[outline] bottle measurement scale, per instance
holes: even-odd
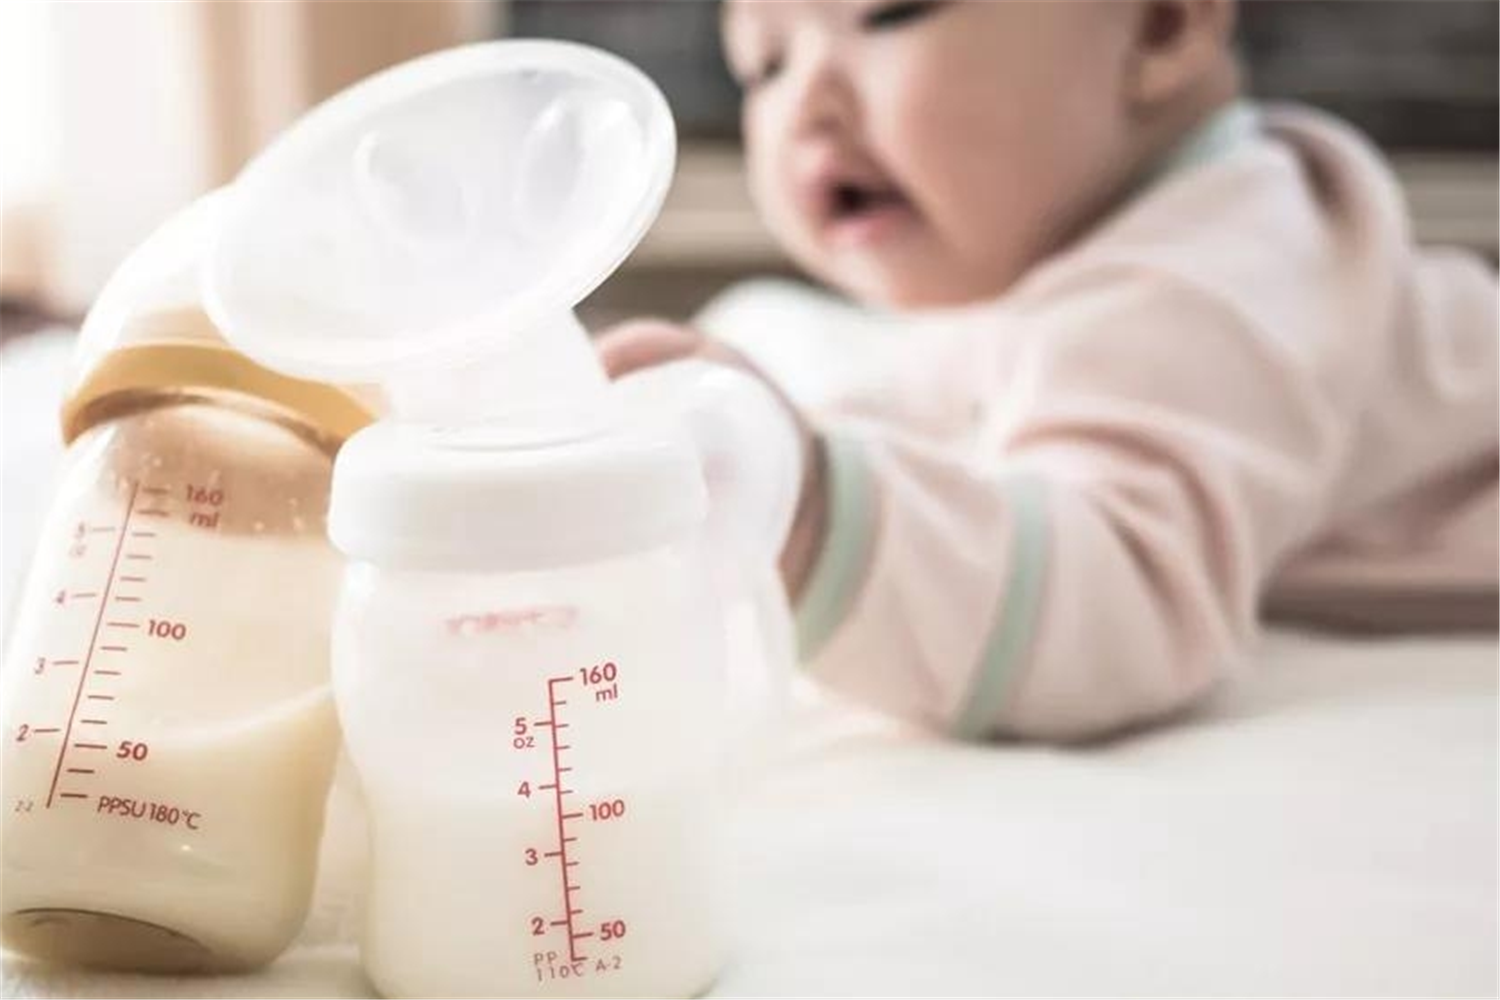
[[[153,749],[149,733],[127,731],[131,718],[139,719],[148,707],[129,704],[133,670],[188,639],[188,622],[153,615],[150,603],[152,573],[157,569],[164,535],[176,523],[198,530],[217,531],[224,491],[188,484],[178,488],[127,478],[119,483],[114,517],[97,517],[75,522],[65,539],[64,575],[51,600],[52,627],[44,628],[29,680],[52,688],[44,697],[27,699],[33,707],[56,704],[56,716],[18,721],[12,738],[34,754],[48,753],[50,767],[24,767],[25,791],[13,801],[15,814],[85,807],[98,816],[149,822],[194,831],[201,829],[203,813],[187,804],[137,797],[124,788],[110,789],[110,779],[124,768],[149,768]],[[82,637],[82,648],[56,647]]]
[[[544,751],[550,768],[550,780],[543,783],[521,782],[515,794],[528,800],[538,793],[541,805],[551,808],[556,845],[547,851],[530,846],[524,850],[524,864],[531,869],[555,864],[559,898],[557,916],[534,915],[529,918],[529,934],[536,939],[562,934],[564,948],[533,952],[532,963],[537,983],[616,971],[624,965],[620,954],[598,954],[591,959],[592,946],[585,952],[586,943],[606,944],[623,940],[630,929],[627,921],[617,916],[591,924],[582,901],[582,865],[578,857],[580,840],[594,824],[626,824],[627,799],[621,795],[583,804],[565,798],[578,792],[569,786],[574,768],[564,762],[576,736],[563,732],[572,728],[569,694],[575,710],[585,705],[595,709],[607,709],[619,701],[621,690],[618,667],[613,661],[580,669],[577,674],[546,678],[546,718],[516,717],[512,747],[522,751]],[[531,729],[546,729],[540,742]]]

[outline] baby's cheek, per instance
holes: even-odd
[[[981,91],[957,66],[945,64],[943,48],[915,44],[885,61],[864,109],[868,117],[866,126],[878,146],[881,157],[911,199],[927,209],[949,210],[962,208],[967,193],[954,183],[963,176],[962,164],[975,158],[974,143],[984,142],[989,120],[997,113],[992,101],[978,101]]]
[[[902,151],[910,192],[947,249],[957,257],[962,270],[972,270],[992,281],[1007,282],[1018,266],[1038,252],[1060,178],[1049,172],[1038,124],[978,87],[962,92],[950,85],[921,104],[912,103],[905,108]]]
[[[817,271],[816,246],[808,223],[799,207],[792,185],[793,173],[786,159],[793,151],[791,144],[769,129],[752,122],[747,114],[744,124],[748,188],[760,219],[776,240],[792,257],[805,267]]]

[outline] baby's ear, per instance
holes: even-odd
[[[1127,92],[1132,104],[1144,111],[1171,101],[1207,78],[1225,60],[1231,59],[1230,42],[1235,16],[1235,0],[1145,0],[1135,5],[1131,59],[1127,65]]]

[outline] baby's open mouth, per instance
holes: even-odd
[[[852,183],[837,183],[833,191],[830,218],[835,221],[858,217],[887,207],[907,205],[905,199],[894,189],[880,189]]]
[[[916,205],[873,157],[859,150],[830,146],[810,150],[793,178],[795,193],[804,221],[814,238],[828,248],[873,248],[905,230],[920,217]]]
[[[870,245],[889,235],[897,225],[914,217],[913,208],[909,200],[894,186],[873,182],[831,178],[825,185],[817,221],[825,237],[836,243],[846,245]]]

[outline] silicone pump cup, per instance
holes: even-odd
[[[396,420],[487,445],[541,444],[594,433],[616,420],[604,373],[572,308],[624,260],[655,218],[671,180],[676,144],[670,112],[655,85],[627,62],[583,46],[549,41],[484,43],[424,57],[372,77],[316,108],[248,165],[228,191],[220,235],[205,267],[208,310],[234,345],[259,362],[290,374],[334,383],[380,383]]]

